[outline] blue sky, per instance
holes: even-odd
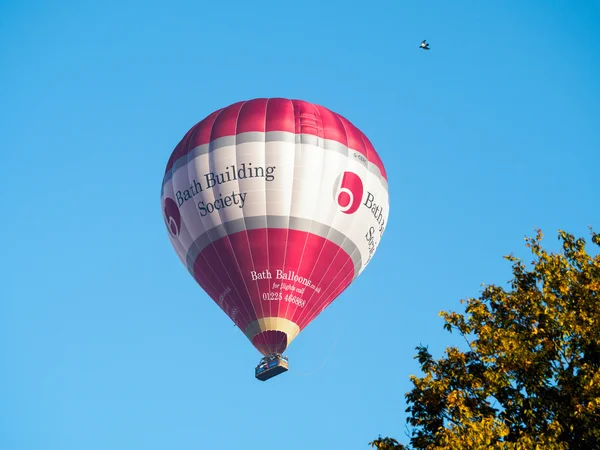
[[[460,309],[459,299],[479,294],[481,282],[505,285],[511,271],[502,254],[526,255],[523,238],[541,226],[548,246],[556,250],[558,228],[588,238],[588,224],[600,230],[597,175],[600,164],[600,6],[594,1],[414,2],[303,2],[75,1],[51,2],[6,0],[0,4],[0,150],[2,217],[0,332],[0,448],[9,450],[266,449],[363,449],[380,433],[405,441],[405,392],[410,389],[409,375],[420,373],[413,358],[417,344],[428,344],[436,357],[460,340],[443,331],[439,310]],[[292,370],[263,384],[254,379],[253,368],[261,356],[189,276],[171,248],[161,216],[159,198],[163,171],[172,149],[191,126],[214,110],[240,100],[264,96],[297,98],[321,104],[349,118],[368,135],[384,161],[390,181],[391,212],[386,232],[369,269],[295,340],[288,351]],[[425,37],[432,44],[429,53],[416,48]]]

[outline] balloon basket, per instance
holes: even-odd
[[[288,371],[289,365],[287,356],[282,356],[281,354],[273,353],[261,359],[260,363],[255,367],[255,377],[261,381],[265,381],[287,371]]]

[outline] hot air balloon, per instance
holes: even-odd
[[[255,369],[255,377],[264,380],[287,370],[289,361],[282,355],[294,338],[355,280],[371,260],[382,238],[389,215],[388,182],[384,165],[368,138],[346,118],[322,106],[303,101],[280,98],[259,98],[232,104],[214,112],[192,127],[175,148],[167,163],[161,191],[161,207],[170,240],[181,261],[199,285],[230,318],[264,357]]]

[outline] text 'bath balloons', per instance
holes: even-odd
[[[162,212],[172,245],[194,279],[243,332],[262,354],[283,353],[294,338],[336,298],[340,295],[365,268],[373,256],[384,232],[389,212],[388,181],[382,161],[365,135],[345,118],[321,106],[302,101],[277,98],[261,98],[236,103],[214,112],[191,128],[176,147],[168,161],[161,191]]]

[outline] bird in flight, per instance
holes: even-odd
[[[430,50],[429,45],[429,43],[426,43],[426,40],[423,40],[420,45],[419,48],[421,48],[425,50]]]

